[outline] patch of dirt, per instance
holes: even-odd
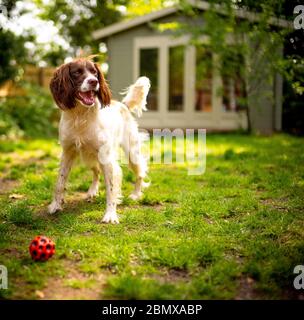
[[[26,296],[26,299],[32,299],[34,298],[32,289],[29,289],[27,288],[28,284],[26,281],[20,278],[16,278],[18,279],[14,279],[14,288],[16,288],[16,290],[13,290],[12,296],[8,298],[11,300],[24,300]]]
[[[237,296],[234,298],[237,300],[252,300],[269,299],[269,296],[268,296],[264,294],[260,291],[254,288],[255,282],[255,280],[249,277],[242,277],[239,281],[239,287]],[[295,289],[291,287],[289,288],[284,288],[281,294],[278,299],[283,300],[304,300],[304,296],[303,292],[300,291],[302,290],[295,290]]]
[[[13,159],[13,164],[16,165],[21,165],[25,167],[33,163],[44,162],[45,152],[46,151],[40,150],[33,150],[29,151],[23,151],[22,155],[21,155],[17,152],[13,152],[9,153],[10,158]]]
[[[8,193],[12,190],[18,186],[19,182],[15,180],[5,179],[0,179],[0,195],[4,195]]]
[[[49,214],[48,211],[48,206],[50,205],[51,201],[45,202],[37,211],[38,216],[47,218],[51,220],[56,220],[59,214],[64,214],[64,212],[67,212],[76,214],[80,214],[84,212],[83,211],[88,209],[91,204],[92,207],[93,203],[88,201],[87,201],[85,192],[73,192],[73,194],[69,194],[65,195],[64,199],[64,203],[62,205],[62,211],[58,211],[57,213],[53,214]]]
[[[275,199],[277,200],[269,199],[262,199],[260,200],[263,205],[269,206],[274,209],[281,211],[287,212],[288,210],[288,208],[283,204],[288,200],[286,199]]]
[[[0,251],[1,252],[0,254],[3,255],[9,255],[10,257],[12,256],[16,258],[22,258],[24,255],[24,253],[19,251],[17,248],[5,248]]]
[[[191,278],[190,274],[186,271],[184,270],[170,269],[170,271],[169,269],[165,275],[165,278],[167,282],[173,282],[184,281],[186,282],[191,280]]]
[[[203,219],[207,222],[205,223],[212,224],[213,224],[213,220],[211,218],[207,217],[204,217],[203,215]]]
[[[153,209],[158,212],[160,212],[164,209],[166,208],[166,204],[168,204],[174,208],[178,208],[179,206],[179,204],[177,203],[173,203],[169,202],[171,203],[154,203],[156,204],[150,203],[152,204],[140,203],[130,204],[126,206],[126,208],[143,209]],[[124,208],[124,205],[123,206]]]
[[[131,204],[127,206],[126,207],[126,208],[135,209],[153,209],[158,212],[162,211],[163,208],[164,210],[164,205],[158,204],[153,204],[149,205],[145,204]]]
[[[304,300],[304,294],[302,290],[297,290],[293,288],[288,288],[284,290],[282,295],[282,299],[289,300]]]
[[[239,287],[238,292],[235,298],[235,300],[255,300],[260,299],[262,298],[260,293],[254,288],[255,283],[254,279],[253,279],[249,277],[242,277],[239,281]]]
[[[154,274],[148,277],[155,280],[162,284],[167,283],[186,282],[191,281],[191,276],[186,270],[174,269],[161,269],[161,272],[158,274]]]
[[[22,156],[16,152],[12,153],[10,153],[10,158],[14,160],[11,163],[5,167],[2,173],[3,181],[9,174],[12,166],[18,166],[20,170],[26,169],[29,166],[33,164],[38,165],[42,165],[46,163],[47,163],[48,159],[44,159],[45,153],[45,152],[41,150],[34,151],[36,155],[37,153],[37,157],[32,155],[33,152],[29,152],[26,154],[22,154]],[[37,167],[36,173],[42,173],[42,168]],[[1,180],[0,178],[0,182],[1,184]]]
[[[96,300],[101,299],[102,290],[106,283],[106,279],[107,277],[105,273],[95,274],[88,275],[82,272],[77,269],[77,262],[65,261],[64,264],[65,270],[67,271],[67,275],[63,277],[58,277],[50,279],[44,289],[40,291],[36,291],[36,295],[37,299],[48,300],[70,300],[81,299]],[[77,281],[77,283],[85,283],[89,281],[92,283],[88,286],[73,288],[71,284],[68,284],[74,281]]]

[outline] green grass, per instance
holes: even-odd
[[[67,187],[67,201],[62,212],[52,216],[46,215],[46,208],[51,199],[57,172],[60,149],[55,140],[28,140],[0,142],[0,209],[0,264],[7,266],[9,275],[9,290],[0,290],[0,298],[15,299],[41,298],[41,293],[46,298],[182,299],[237,299],[241,298],[266,299],[293,298],[298,295],[292,288],[294,267],[304,262],[304,139],[284,135],[276,135],[271,138],[233,134],[207,136],[207,163],[205,175],[187,175],[187,166],[182,164],[162,165],[151,165],[149,176],[152,183],[142,200],[135,202],[127,198],[132,189],[133,176],[124,165],[123,193],[125,197],[119,209],[120,225],[103,225],[101,220],[105,207],[105,195],[103,183],[98,197],[89,204],[83,198],[91,180],[91,172],[79,164],[73,168]],[[35,263],[29,257],[28,246],[32,238],[40,234],[51,237],[56,243],[56,255],[46,263]]]

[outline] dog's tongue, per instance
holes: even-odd
[[[94,104],[95,100],[93,91],[88,91],[86,92],[79,92],[79,95],[84,103],[87,105],[91,105]]]

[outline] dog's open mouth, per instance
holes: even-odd
[[[85,105],[90,106],[94,104],[95,102],[95,100],[96,92],[92,90],[84,92],[80,91],[77,92],[77,98]]]

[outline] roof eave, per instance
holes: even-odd
[[[149,14],[142,16],[136,18],[128,21],[119,22],[93,32],[92,36],[94,40],[107,38],[108,37],[119,32],[127,30],[140,25],[166,16],[176,12],[179,10],[178,6],[174,6],[153,12]],[[243,9],[235,9],[235,16],[239,18],[246,19],[252,22],[256,22],[260,20],[260,14],[251,12]],[[273,17],[268,21],[271,25],[283,28],[293,28],[293,23],[284,19]],[[210,2],[203,1],[189,0],[189,4],[190,4],[201,10],[205,11],[211,8]],[[214,9],[219,13],[225,14],[225,11],[221,5],[215,5]]]
[[[92,33],[92,36],[94,40],[105,38],[111,35],[119,32],[124,31],[137,26],[163,17],[169,15],[178,11],[178,7],[169,7],[171,8],[167,8],[157,11],[153,12],[149,14],[142,16],[136,18],[128,21],[120,22],[116,23],[104,28],[97,30]]]

